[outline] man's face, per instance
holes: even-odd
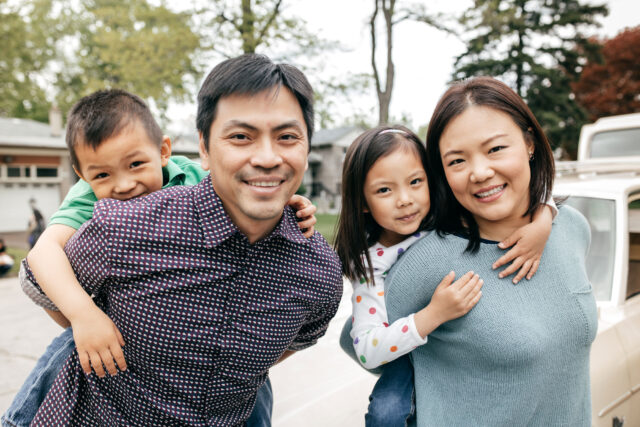
[[[219,100],[216,115],[211,125],[208,152],[205,148],[202,134],[200,138],[200,151],[203,169],[211,171],[214,189],[220,198],[227,213],[238,228],[252,241],[265,237],[279,221],[286,203],[299,187],[307,166],[308,139],[306,125],[297,99],[288,88],[282,87],[278,90],[272,89],[261,92],[253,96],[245,95],[232,95]]]

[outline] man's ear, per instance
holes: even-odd
[[[210,169],[209,160],[209,155],[204,138],[202,132],[199,132],[199,153],[201,161],[201,166],[203,170],[207,171]]]
[[[161,151],[161,163],[162,167],[163,167],[167,166],[169,159],[171,155],[171,141],[169,136],[165,135],[164,135],[162,140]]]

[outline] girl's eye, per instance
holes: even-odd
[[[131,163],[130,168],[134,168],[142,165],[145,162],[139,161],[135,161]]]
[[[376,190],[376,193],[380,194],[384,194],[390,192],[388,191],[392,191],[387,187],[383,187]]]
[[[104,173],[100,173],[94,176],[94,179],[102,179],[108,177],[108,174],[103,172]]]

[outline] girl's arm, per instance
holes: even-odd
[[[532,222],[518,229],[506,240],[499,244],[500,248],[505,249],[513,246],[510,250],[496,261],[493,265],[493,270],[510,262],[512,264],[499,273],[499,277],[504,278],[520,270],[513,280],[513,284],[517,284],[526,274],[526,279],[531,279],[539,267],[540,259],[547,241],[551,232],[552,222],[557,210],[551,199],[551,202],[540,206],[536,211],[533,216]]]
[[[49,298],[60,310],[62,318],[68,319],[73,329],[74,338],[82,367],[87,374],[91,373],[91,365],[99,377],[105,376],[103,362],[111,376],[117,373],[116,365],[122,370],[127,369],[121,346],[125,345],[122,336],[113,322],[95,304],[89,294],[85,291],[77,280],[64,250],[64,246],[76,230],[71,227],[59,224],[54,224],[47,227],[27,257],[29,265],[41,288]]]
[[[428,335],[444,322],[463,316],[474,307],[481,297],[481,289],[483,282],[473,272],[469,272],[453,283],[455,275],[452,271],[443,279],[434,292],[430,303],[424,308],[416,313],[399,319],[389,326],[385,303],[383,280],[378,280],[372,287],[360,281],[354,283],[353,306],[353,323],[351,336],[354,340],[354,349],[359,360],[365,368],[372,369],[408,353],[418,346],[426,343]]]

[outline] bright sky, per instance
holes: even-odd
[[[391,116],[398,117],[405,114],[412,118],[414,130],[427,122],[438,99],[444,91],[452,73],[454,57],[464,51],[464,44],[454,36],[447,35],[423,24],[407,21],[395,26],[393,55],[396,71],[391,109]],[[349,51],[327,55],[323,62],[327,74],[340,75],[349,72],[371,73],[370,58],[370,37],[367,22],[372,10],[373,0],[285,0],[287,14],[298,16],[305,20],[312,31],[327,39],[339,40]],[[614,36],[624,28],[640,25],[640,2],[636,0],[608,0],[610,14],[600,22],[604,25],[593,35],[610,37]],[[472,4],[472,0],[423,0],[429,11],[459,14]],[[377,121],[377,103],[372,85],[370,96],[358,100],[362,110],[372,109],[372,122]],[[379,45],[384,43],[384,39],[379,39]]]

